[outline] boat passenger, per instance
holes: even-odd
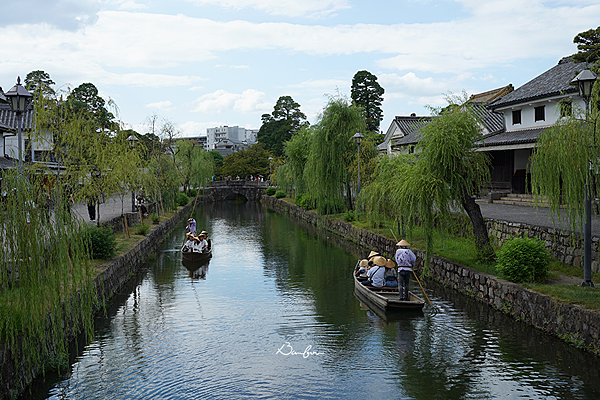
[[[212,241],[208,236],[208,232],[204,230],[200,233],[203,234],[206,236],[205,239],[207,241],[208,245],[207,250],[210,251],[212,247]]]
[[[395,268],[396,266],[393,260],[389,259],[387,259],[385,266],[384,278],[386,287],[397,287],[398,285]]]
[[[362,284],[366,286],[379,287],[384,287],[385,283],[384,279],[386,258],[380,256],[375,256],[373,259],[374,266],[368,269],[367,273],[369,280],[363,281]]]
[[[186,232],[186,239],[187,239],[182,249],[183,252],[189,252],[193,251],[194,243],[192,234],[188,232],[187,234]]]
[[[375,251],[371,251],[368,256],[367,259],[371,261],[372,261],[373,257],[381,255],[379,253]]]
[[[199,243],[198,246],[200,250],[200,252],[208,252],[208,243],[206,240],[206,235],[201,233],[198,239]]]
[[[416,255],[409,249],[410,245],[406,240],[402,239],[397,245],[399,247],[395,254],[395,258],[398,265],[398,287],[400,300],[409,300],[409,282],[411,273],[416,261]]]
[[[358,266],[355,272],[355,276],[359,278],[366,278],[367,269],[369,262],[367,259],[364,259],[360,261]]]
[[[195,235],[196,233],[196,222],[193,217],[192,219],[191,216],[188,220],[188,224],[186,227],[186,233],[191,233]]]
[[[197,253],[201,253],[201,241],[199,237],[197,236],[193,236],[193,243],[194,241],[192,248],[193,252]]]

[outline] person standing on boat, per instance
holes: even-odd
[[[385,286],[385,277],[384,279],[385,271],[385,267],[386,259],[381,256],[377,256],[373,258],[374,265],[366,272],[369,279],[361,283],[366,286],[381,287]]]
[[[399,296],[401,300],[409,301],[409,282],[411,273],[416,261],[416,255],[409,249],[410,245],[406,240],[402,239],[397,245],[399,247],[395,254],[395,258],[398,265],[398,286]]]
[[[194,236],[196,233],[196,221],[193,219],[195,218],[190,217],[188,220],[188,225],[187,225],[185,230],[186,234],[189,233],[193,234]]]

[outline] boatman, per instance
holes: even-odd
[[[416,255],[409,249],[410,245],[406,240],[402,239],[397,245],[399,247],[395,254],[396,262],[398,266],[398,288],[400,300],[409,301],[409,282],[411,273],[416,261]]]
[[[186,227],[186,233],[190,233],[194,235],[196,234],[196,221],[193,219],[195,218],[190,217],[188,220],[188,224]]]

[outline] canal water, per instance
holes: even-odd
[[[179,251],[183,236],[183,226],[170,236],[147,271],[109,305],[106,318],[97,321],[94,341],[79,351],[67,373],[38,382],[23,399],[368,399],[600,399],[600,363],[598,359],[575,350],[520,323],[511,320],[482,305],[437,285],[427,284],[427,293],[436,306],[416,315],[387,317],[374,312],[354,296],[351,273],[358,255],[366,255],[368,251],[306,229],[253,203],[208,205],[197,213],[198,228],[210,231],[215,252],[209,263],[200,267],[183,265]]]

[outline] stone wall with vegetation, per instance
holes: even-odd
[[[155,225],[145,238],[132,249],[124,255],[107,263],[107,267],[95,278],[94,282],[99,298],[100,304],[109,300],[132,278],[139,272],[149,255],[159,247],[167,236],[181,220],[188,219],[192,206],[192,202],[178,211],[176,215],[159,225]],[[0,343],[0,358],[2,366],[2,383],[0,387],[0,400],[15,398],[16,394],[23,392],[26,388],[41,371],[25,370],[14,370],[15,360],[6,349],[3,343]],[[105,224],[118,231],[122,230],[122,217],[118,217],[113,221]],[[139,213],[128,213],[132,218],[130,222],[139,223]],[[77,296],[73,296],[73,300],[66,305],[77,309]],[[71,323],[78,324],[78,320]]]
[[[581,234],[558,229],[535,226],[519,223],[488,219],[487,224],[488,232],[492,240],[498,245],[502,245],[505,241],[515,237],[535,237],[544,241],[546,247],[554,258],[566,264],[575,266],[582,267],[583,241]],[[598,262],[598,253],[600,238],[592,237],[592,270],[600,274],[600,265]]]
[[[430,272],[431,278],[466,295],[491,306],[517,320],[524,322],[580,348],[588,350],[596,354],[600,354],[600,314],[571,305],[557,303],[547,296],[531,291],[520,286],[456,263],[435,255],[431,259]],[[358,228],[348,223],[318,215],[314,212],[305,210],[293,204],[265,195],[262,202],[268,208],[278,213],[310,224],[318,228],[340,235],[365,247],[365,256],[371,248],[389,257],[395,253],[396,245],[394,240]],[[421,272],[423,267],[424,251],[414,250],[417,257],[416,271]],[[526,226],[519,224],[512,231],[515,237],[522,233],[537,232],[533,229],[528,230]],[[488,221],[497,224],[494,228],[500,231],[511,224],[500,221]],[[509,238],[509,232],[503,232],[500,239],[505,240]],[[548,240],[545,236],[542,240]]]

